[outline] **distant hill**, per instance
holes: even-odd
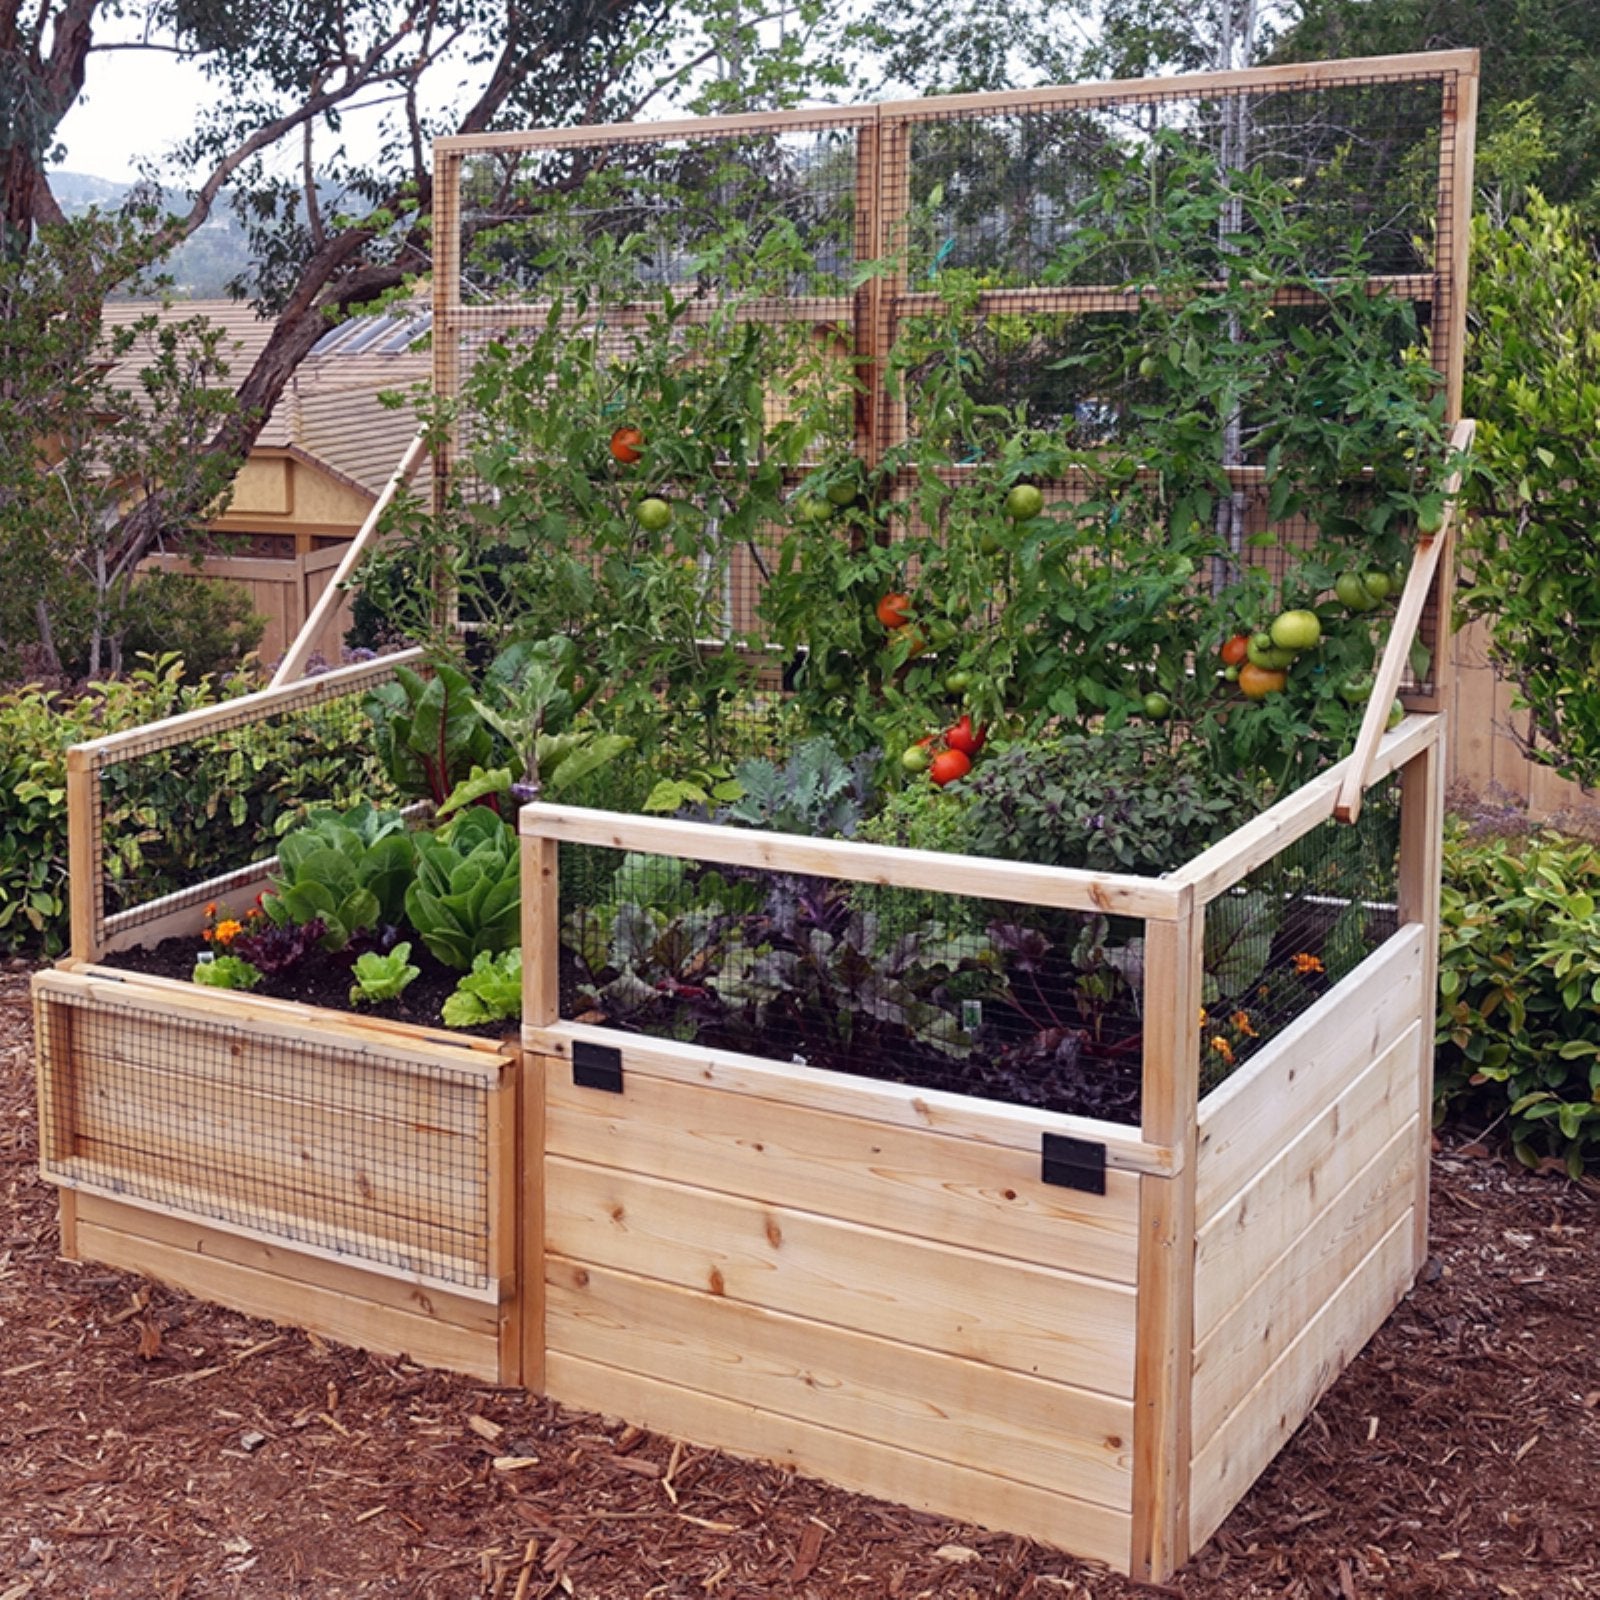
[[[228,281],[247,270],[250,260],[247,241],[233,213],[226,190],[214,206],[211,218],[173,255],[161,271],[175,281],[172,292],[179,299],[214,299],[226,297]],[[51,172],[50,185],[64,212],[71,216],[80,215],[92,207],[115,208],[127,197],[133,185],[67,171]]]

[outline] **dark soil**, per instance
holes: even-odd
[[[1435,1160],[1431,1264],[1420,1282],[1208,1545],[1167,1587],[1140,1587],[1038,1545],[864,1498],[509,1391],[383,1359],[213,1308],[128,1274],[58,1259],[53,1192],[38,1181],[26,971],[0,979],[0,1600],[209,1600],[402,1596],[420,1600],[1133,1600],[1589,1600],[1600,1595],[1600,1208],[1593,1193],[1551,1174],[1528,1174],[1457,1138]]]
[[[284,972],[265,976],[250,994],[434,1028],[443,1027],[441,1009],[462,975],[437,960],[418,941],[413,939],[410,960],[420,972],[397,999],[375,1005],[353,1006],[349,999],[352,982],[351,961],[321,950]],[[149,948],[139,948],[101,957],[102,964],[183,981],[191,981],[199,945],[194,938],[175,937]],[[450,1030],[499,1039],[516,1028],[514,1024],[500,1022]]]

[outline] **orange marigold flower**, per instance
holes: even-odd
[[[1210,1045],[1211,1050],[1221,1057],[1225,1064],[1232,1066],[1235,1060],[1233,1049],[1225,1037],[1218,1035],[1211,1038]]]
[[[210,902],[205,906],[204,911],[205,916],[209,917],[213,917],[217,914],[218,906],[216,902]]]
[[[1206,1008],[1202,1006],[1199,1010],[1199,1017],[1198,1026],[1204,1028],[1208,1020],[1208,1012]]]
[[[1321,974],[1325,972],[1324,964],[1319,957],[1303,952],[1293,955],[1293,961],[1297,975]]]
[[[1241,1033],[1251,1038],[1259,1038],[1259,1033],[1253,1028],[1248,1012],[1240,1010],[1234,1013],[1230,1019],[1233,1027]]]
[[[212,929],[207,928],[202,930],[201,935],[202,939],[209,942],[215,937]]]
[[[215,937],[217,942],[225,945],[231,943],[234,938],[243,931],[242,926],[237,920],[229,918],[219,923],[215,930]]]

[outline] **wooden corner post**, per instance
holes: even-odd
[[[544,1177],[546,1077],[555,1059],[527,1046],[526,1033],[520,1073],[519,1208],[521,1242],[518,1276],[521,1341],[521,1383],[532,1392],[545,1392],[545,1340]],[[524,833],[521,843],[523,1021],[525,1029],[544,1029],[559,1020],[559,847],[553,839]]]
[[[75,962],[91,962],[99,957],[98,927],[102,902],[101,864],[94,803],[100,776],[87,749],[72,747],[66,751],[66,788],[68,831],[68,883],[70,922],[70,955]]]
[[[1437,1005],[1445,761],[1442,736],[1444,717],[1434,717],[1434,738],[1402,768],[1400,776],[1401,817],[1397,899],[1400,924],[1417,923],[1423,926],[1422,1025],[1417,1069],[1419,1140],[1413,1218],[1413,1271],[1420,1271],[1427,1257],[1432,1130],[1434,1024]]]
[[[1137,1331],[1134,1389],[1134,1466],[1130,1574],[1137,1580],[1160,1583],[1188,1558],[1189,1544],[1190,1407],[1192,1390],[1198,1063],[1198,1032],[1203,960],[1203,911],[1188,895],[1177,919],[1145,924],[1144,1057],[1141,1132],[1146,1142],[1170,1146],[1174,1152],[1173,1175],[1140,1177]]]

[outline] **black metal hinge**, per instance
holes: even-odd
[[[1101,1143],[1048,1133],[1042,1135],[1042,1182],[1099,1195],[1106,1193],[1106,1147]]]
[[[575,1041],[572,1050],[573,1081],[575,1085],[619,1094],[623,1092],[622,1056],[619,1048],[600,1045],[584,1041]]]

